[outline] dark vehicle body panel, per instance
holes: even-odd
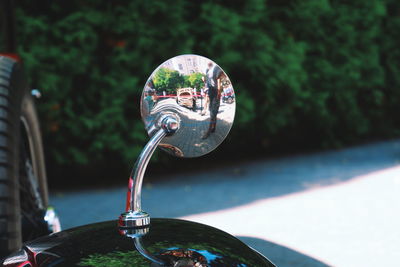
[[[160,266],[141,255],[135,247],[133,239],[120,234],[116,221],[108,221],[74,228],[46,236],[27,243],[22,250],[5,259],[4,266],[100,266]],[[274,266],[270,261],[234,237],[218,229],[205,225],[192,222],[174,219],[153,219],[148,233],[141,238],[144,248],[158,258],[166,259],[172,255],[177,259],[191,256],[198,259],[202,259],[202,265],[195,266],[224,266],[237,267]]]

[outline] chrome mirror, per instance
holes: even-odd
[[[232,127],[235,113],[235,94],[230,80],[224,71],[213,61],[205,57],[197,55],[180,55],[167,60],[154,70],[146,82],[141,99],[141,115],[149,136],[153,136],[159,126],[160,118],[172,114],[176,115],[179,122],[179,129],[175,134],[164,137],[159,145],[162,149],[173,155],[180,157],[197,157],[209,153],[222,143]]]
[[[196,55],[180,55],[166,61],[154,70],[145,84],[141,100],[141,115],[148,133],[151,138],[144,148],[136,162],[129,180],[126,210],[119,218],[119,225],[121,229],[141,228],[146,227],[150,224],[150,218],[148,214],[141,210],[141,190],[144,173],[152,154],[158,146],[169,153],[178,157],[197,157],[208,153],[216,148],[226,137],[232,126],[235,113],[235,94],[230,80],[221,67],[211,60],[205,57]]]

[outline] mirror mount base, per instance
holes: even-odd
[[[137,229],[142,228],[146,229],[150,224],[150,215],[147,213],[143,211],[128,211],[123,213],[122,213],[119,218],[119,227],[122,228],[126,228],[128,229],[133,228]]]

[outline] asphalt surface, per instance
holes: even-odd
[[[398,257],[400,253],[400,217],[399,213],[400,193],[400,140],[395,140],[365,145],[344,149],[304,155],[299,155],[258,161],[207,172],[205,165],[199,168],[204,171],[197,174],[167,177],[161,182],[154,184],[144,183],[142,197],[143,208],[153,217],[176,217],[188,219],[212,225],[237,236],[245,242],[268,257],[279,266],[398,266]],[[116,219],[125,207],[126,187],[70,192],[56,192],[50,196],[51,202],[57,209],[64,229],[94,222]],[[124,177],[113,177],[113,179],[124,179]]]
[[[206,140],[202,138],[208,130],[210,123],[210,115],[208,110],[202,116],[200,107],[194,111],[185,107],[178,105],[175,99],[169,98],[160,101],[155,105],[149,117],[151,122],[162,110],[162,114],[169,112],[179,114],[180,122],[180,129],[174,135],[165,137],[160,144],[167,144],[172,145],[179,150],[178,155],[188,157],[197,157],[205,154],[219,146],[229,132],[233,122],[235,111],[235,105],[233,104],[221,103],[220,106],[217,119],[217,126],[215,132],[210,135]]]

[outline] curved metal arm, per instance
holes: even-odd
[[[165,129],[159,129],[156,133],[150,140],[146,145],[140,155],[135,164],[133,168],[129,179],[128,192],[126,211],[141,211],[141,191],[144,174],[150,159],[155,150],[160,142],[166,135]]]
[[[148,214],[141,210],[141,192],[143,179],[145,171],[151,157],[158,145],[165,136],[175,133],[179,127],[179,122],[174,116],[171,115],[162,117],[161,121],[160,128],[151,138],[144,148],[136,162],[131,173],[129,180],[126,206],[125,213],[121,214],[119,221],[119,226],[124,227],[142,227],[150,224],[150,218]]]
[[[162,260],[156,257],[152,254],[146,249],[144,247],[141,241],[141,237],[137,237],[135,238],[134,239],[134,243],[135,247],[139,253],[154,263],[155,263],[161,266],[165,266],[168,264]]]

